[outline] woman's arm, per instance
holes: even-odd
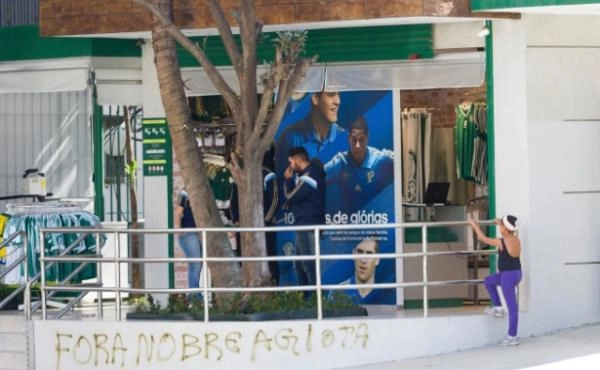
[[[183,216],[184,208],[178,205],[176,205],[174,212],[174,221],[173,219],[174,228],[181,228],[181,220]],[[178,232],[174,233],[175,237],[178,237],[182,234]]]
[[[477,224],[474,220],[470,220],[470,223],[477,236],[478,240],[482,241],[483,243],[487,245],[494,246],[497,248],[501,249],[502,245],[500,239],[495,238],[491,238],[485,235],[481,229],[478,223]]]
[[[174,227],[177,228],[181,228],[181,220],[183,216],[183,214],[184,208],[178,205],[175,207],[174,214]]]

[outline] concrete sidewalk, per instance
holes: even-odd
[[[521,338],[521,345],[514,347],[490,346],[442,355],[348,368],[354,370],[401,370],[424,369],[455,370],[484,369],[488,370],[511,369],[546,370],[571,369],[600,369],[600,324],[594,324],[572,329],[563,330],[547,335],[535,337]]]

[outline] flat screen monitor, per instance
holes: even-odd
[[[432,182],[428,184],[424,197],[424,202],[426,205],[443,204],[447,203],[447,198],[449,190],[450,182]]]

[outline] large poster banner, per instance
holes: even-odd
[[[276,172],[279,179],[283,179],[283,173],[288,166],[287,152],[290,147],[303,146],[311,159],[316,157],[324,164],[327,177],[326,223],[343,225],[384,224],[395,222],[394,212],[393,133],[393,100],[391,91],[372,91],[306,93],[290,101],[276,137]],[[320,238],[322,254],[357,254],[390,253],[395,251],[395,234],[392,228],[363,229],[324,231]],[[395,281],[395,259],[364,259],[355,260],[332,260],[321,262],[321,276],[323,284],[364,284]],[[338,290],[350,295],[357,303],[372,304],[395,304],[395,289]],[[278,233],[278,253],[282,255],[294,255],[294,232]],[[280,263],[280,284],[294,285],[296,277],[292,263]],[[284,209],[279,209],[277,226],[294,225],[294,216]]]

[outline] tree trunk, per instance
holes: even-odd
[[[182,169],[184,182],[188,191],[197,225],[218,226],[222,223],[215,205],[204,166],[198,152],[194,136],[186,124],[190,116],[181,79],[173,36],[200,64],[213,84],[221,93],[232,112],[232,117],[236,124],[237,142],[230,167],[238,188],[240,224],[245,227],[260,227],[264,225],[262,197],[263,193],[262,158],[271,143],[292,93],[316,58],[301,59],[300,55],[304,49],[307,34],[301,33],[280,35],[275,49],[275,60],[268,74],[260,79],[264,89],[260,103],[257,95],[256,52],[257,37],[262,31],[262,24],[256,20],[254,0],[238,1],[239,9],[238,22],[242,48],[238,47],[234,40],[231,28],[218,0],[206,0],[226,50],[239,81],[240,91],[232,89],[202,49],[188,38],[172,22],[173,0],[131,0],[149,10],[153,15],[153,44],[161,93],[176,154]],[[241,246],[243,256],[266,256],[265,234],[261,232],[241,234]],[[244,263],[244,280],[247,286],[261,286],[269,283],[269,274],[266,262]],[[220,287],[241,284],[241,272],[237,264],[212,275],[224,283],[216,282]],[[233,255],[225,236],[214,236],[215,240],[209,242],[211,256]],[[278,91],[273,105],[274,90]]]
[[[241,182],[238,186],[239,206],[240,224],[246,227],[264,227],[263,194],[263,186],[262,163],[254,163],[258,161],[244,161],[245,167],[241,176]],[[247,262],[243,264],[243,270],[244,280],[248,286],[263,286],[268,285],[271,277],[268,269],[268,265],[266,261],[259,262]],[[266,248],[265,233],[261,232],[246,232],[241,234],[242,256],[263,257],[266,255]]]
[[[128,168],[128,180],[130,199],[130,228],[137,229],[138,225],[137,200],[135,167],[134,163],[132,147],[132,132],[130,112],[128,106],[123,106],[126,136],[125,145],[125,158]],[[132,273],[132,288],[142,288],[141,267],[137,262],[131,265]],[[139,235],[134,232],[131,236],[131,258],[139,258]]]
[[[195,134],[191,129],[189,108],[185,94],[178,61],[175,41],[169,36],[160,23],[153,16],[153,27],[152,35],[156,66],[162,100],[166,114],[173,146],[182,171],[184,183],[189,196],[195,222],[198,227],[224,227],[209,183],[205,165],[198,150]],[[220,287],[238,287],[242,285],[241,271],[238,263],[234,261],[226,263],[213,263],[209,264],[213,285]],[[214,233],[207,233],[208,256],[217,257],[233,257],[234,255],[226,233]],[[167,0],[156,0],[156,4],[167,14],[172,18],[172,2]],[[217,295],[217,300],[220,300],[221,295]]]

